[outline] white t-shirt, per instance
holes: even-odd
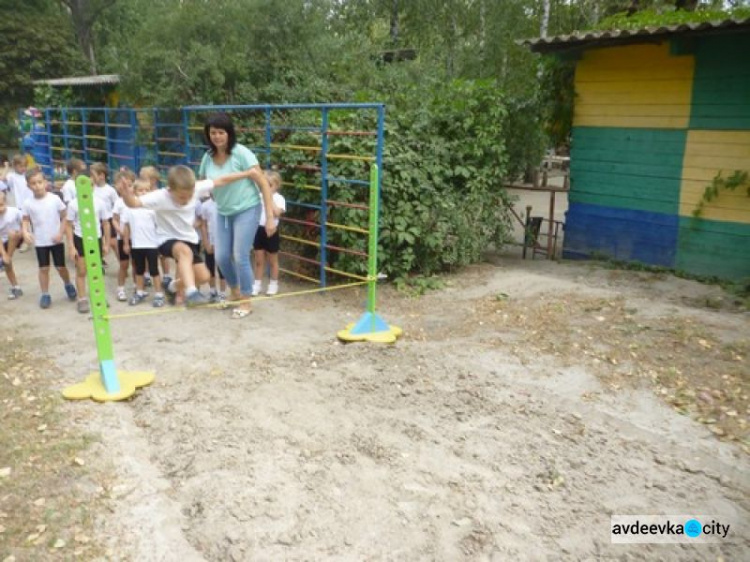
[[[20,210],[15,207],[6,206],[6,210],[4,214],[0,214],[0,239],[2,242],[6,242],[11,232],[16,231],[21,231],[22,214]]]
[[[77,195],[77,192],[75,184],[75,180],[71,178],[64,182],[61,190],[63,197],[63,201],[67,204],[71,201],[76,199]]]
[[[200,198],[208,194],[213,188],[213,180],[203,180],[196,183],[192,199],[185,205],[179,205],[175,204],[168,189],[162,189],[148,193],[140,197],[141,204],[144,208],[156,211],[157,234],[160,245],[169,240],[178,240],[195,244],[199,244],[199,238],[195,229],[196,205]]]
[[[201,218],[206,222],[209,240],[208,241],[211,246],[215,246],[216,242],[216,233],[218,226],[218,212],[216,202],[212,199],[208,199],[202,203],[201,212]]]
[[[25,175],[16,173],[15,171],[12,171],[7,174],[6,179],[12,193],[13,193],[16,207],[22,209],[25,201],[34,197],[33,193],[28,186]]]
[[[122,216],[127,208],[122,197],[118,197],[113,207],[112,211],[112,215],[118,215],[120,222],[120,226],[122,229]],[[118,232],[116,235],[116,239],[119,240],[122,238]]]
[[[120,216],[121,225],[124,230],[125,225],[129,225],[131,237],[131,247],[134,249],[155,249],[160,245],[157,230],[156,215],[155,211],[143,208],[127,208]]]
[[[100,198],[104,202],[108,220],[112,215],[114,206],[119,196],[116,190],[110,184],[106,184],[102,186],[95,186],[93,189],[94,196]]]
[[[3,180],[0,180],[0,192],[4,192],[8,191],[9,187],[7,183]]]
[[[82,237],[82,231],[78,203],[78,199],[74,199],[67,205],[67,221],[74,223],[74,234],[79,237]],[[104,205],[102,201],[94,197],[93,199],[94,209],[94,213],[96,217],[96,223],[97,237],[102,239],[102,233],[101,222],[107,220]]]
[[[275,205],[284,212],[286,211],[285,199],[279,192],[274,192],[272,196],[272,200]],[[262,197],[261,200],[261,211],[259,225],[261,226],[265,226],[266,220],[266,216],[264,202]],[[274,224],[277,228],[279,223],[279,219],[277,216],[274,221]]]
[[[62,239],[58,242],[53,241],[53,238],[60,233],[61,221],[61,213],[66,209],[65,205],[59,197],[46,192],[42,198],[33,197],[25,201],[22,210],[23,218],[29,217],[34,233],[36,247],[47,247],[56,245],[62,242]]]

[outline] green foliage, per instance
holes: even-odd
[[[746,193],[750,198],[750,186],[749,175],[747,171],[736,170],[727,178],[722,177],[721,171],[714,177],[711,184],[706,187],[700,201],[692,213],[694,217],[699,218],[702,214],[706,204],[718,198],[723,191],[735,191],[738,187],[742,187],[746,188]]]
[[[507,195],[501,186],[506,173],[507,157],[503,141],[507,112],[503,98],[493,81],[459,81],[451,83],[434,83],[404,91],[388,118],[382,217],[381,246],[386,259],[382,268],[390,277],[400,279],[417,272],[426,276],[478,261],[489,244],[501,244],[506,241],[509,223],[504,205]]]
[[[625,12],[617,13],[599,22],[594,28],[599,29],[638,29],[646,27],[673,25],[714,21],[721,21],[729,18],[742,19],[750,17],[750,7],[739,7],[729,10],[722,10],[707,8],[693,11],[681,10],[676,10],[670,5],[639,11],[630,15]]]
[[[85,67],[85,63],[76,49],[71,27],[60,20],[59,13],[48,2],[38,1],[16,5],[11,11],[5,10],[6,17],[0,18],[0,74],[3,78],[0,82],[0,120],[9,124],[4,130],[0,128],[0,144],[7,146],[15,143],[15,139],[9,138],[14,128],[12,124],[17,108],[31,105],[33,94],[32,80],[58,77],[73,73]]]

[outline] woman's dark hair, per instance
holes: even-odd
[[[205,124],[204,129],[204,137],[206,142],[209,146],[209,153],[215,155],[217,150],[216,146],[211,141],[209,132],[211,128],[221,129],[227,132],[228,136],[228,142],[227,153],[230,154],[237,142],[235,130],[233,122],[230,116],[225,113],[221,112],[210,115]]]

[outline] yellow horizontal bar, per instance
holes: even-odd
[[[287,274],[315,283],[320,283],[319,279],[312,278],[299,273],[288,270],[283,268],[279,268],[280,271],[286,274]]]
[[[346,272],[328,267],[323,268],[329,272],[335,273],[343,276],[367,282],[369,278]]]
[[[110,122],[109,124],[108,122],[108,126],[114,128],[129,128],[132,126],[129,124],[114,123]]]
[[[66,123],[70,125],[81,125],[85,124],[83,122],[73,121],[67,121]]]
[[[321,147],[298,145],[274,144],[273,143],[269,146],[272,148],[283,149],[297,150],[319,152],[323,149]]]
[[[164,152],[160,151],[156,153],[159,155],[176,156],[185,156],[185,154],[183,153],[170,152],[162,151]]]
[[[355,232],[365,234],[369,234],[368,230],[356,227],[353,227],[336,223],[326,222],[326,225],[335,228]]]
[[[281,238],[284,239],[304,244],[312,246],[318,248],[320,248],[320,243],[314,242],[307,240],[287,235],[281,234]]]
[[[188,127],[189,130],[198,131],[204,131],[204,127],[200,126],[191,126],[193,127]]]
[[[372,162],[376,160],[376,158],[371,156],[345,155],[347,154],[328,154],[326,158],[333,160],[346,160],[365,161]]]
[[[293,182],[282,182],[282,186],[286,186],[291,187],[308,189],[311,190],[320,191],[323,189],[319,186],[318,186],[307,184],[298,185]]]
[[[87,134],[86,136],[85,134],[85,138],[90,139],[96,139],[103,140],[107,140],[107,137],[105,136],[95,135],[91,135]]]
[[[63,151],[67,150],[63,147],[57,147],[53,146],[52,145],[51,150]]]

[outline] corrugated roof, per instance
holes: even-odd
[[[65,86],[78,86],[101,85],[114,85],[120,83],[120,76],[117,74],[108,74],[106,75],[98,75],[74,77],[70,77],[53,79],[37,80],[33,82],[36,85]]]
[[[733,18],[720,21],[688,23],[664,26],[648,27],[631,30],[600,30],[576,31],[568,35],[561,35],[553,37],[528,39],[518,42],[522,45],[529,46],[533,52],[546,53],[574,49],[582,47],[601,46],[635,42],[677,35],[699,35],[723,33],[741,31],[750,31],[750,18]]]

